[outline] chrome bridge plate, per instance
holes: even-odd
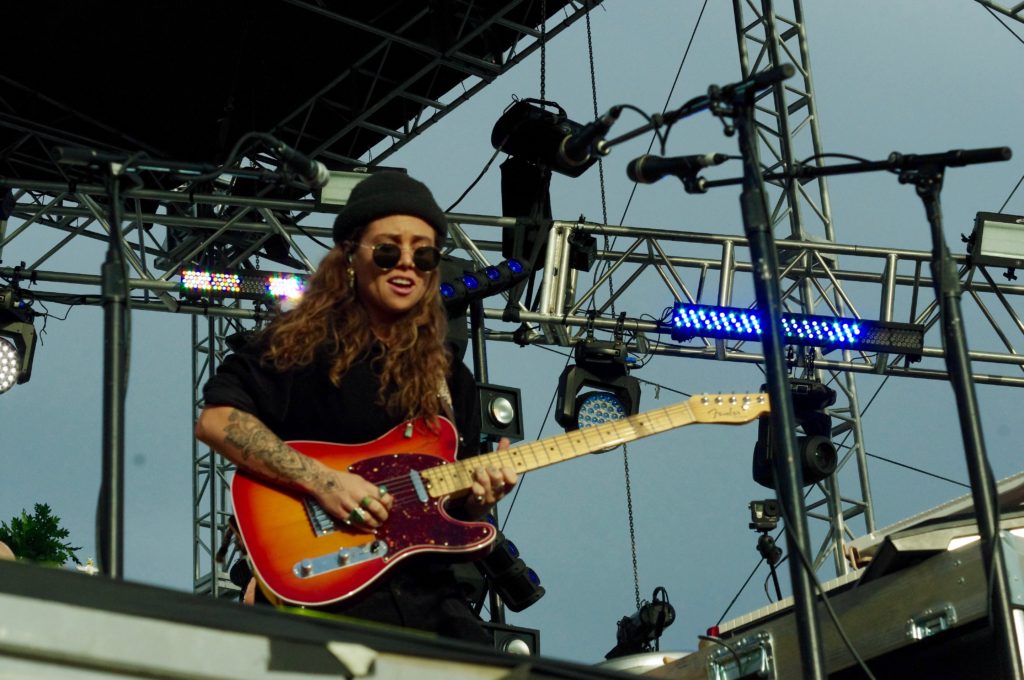
[[[346,548],[327,554],[301,560],[293,566],[293,574],[300,579],[306,579],[318,576],[371,560],[384,557],[388,551],[387,543],[382,540],[375,540],[367,544]]]

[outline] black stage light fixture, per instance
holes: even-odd
[[[0,395],[16,385],[26,383],[30,380],[36,342],[36,335],[30,311],[5,306],[0,308]],[[0,300],[12,302],[11,290],[0,291]]]
[[[443,281],[440,286],[442,300],[447,310],[465,313],[465,307],[469,302],[498,294],[510,289],[528,276],[528,269],[518,259],[509,259],[498,264],[473,271],[464,270],[459,274]]]
[[[529,263],[532,272],[541,269],[552,216],[550,185],[553,172],[576,178],[591,167],[606,150],[600,150],[601,138],[617,118],[621,107],[616,107],[596,121],[585,125],[569,120],[564,109],[556,103],[533,99],[523,99],[509,106],[493,127],[491,141],[494,148],[508,153],[508,158],[500,165],[501,178],[502,216],[519,218],[515,227],[505,228],[502,233],[502,255],[507,258],[516,258]]]
[[[448,321],[448,327],[446,335],[446,341],[456,359],[461,361],[465,355],[469,342],[469,331],[468,302],[460,301],[444,305]],[[474,268],[474,261],[467,259],[460,258],[443,253],[439,267],[441,281],[446,281],[457,278],[463,271]]]
[[[487,519],[496,529],[497,535],[491,551],[488,555],[475,563],[480,572],[486,577],[489,586],[501,599],[505,607],[515,612],[522,611],[536,602],[546,593],[536,572],[524,563],[515,544],[508,540],[498,528],[494,515],[488,515]]]
[[[563,370],[558,383],[558,409],[555,415],[556,421],[567,431],[620,419],[638,413],[640,398],[639,380],[628,375],[628,353],[624,343],[587,340],[577,344],[574,351],[576,365],[569,365]],[[580,389],[591,386],[594,390],[580,394]]]
[[[597,161],[599,154],[584,150],[575,153],[568,147],[574,140],[583,138],[584,125],[568,119],[565,111],[556,103],[530,99],[525,99],[516,102],[507,109],[494,125],[491,138],[492,146],[521,161],[548,168],[565,176],[578,177]]]
[[[570,247],[569,260],[569,265],[574,269],[580,271],[589,272],[597,258],[597,241],[595,237],[585,232],[578,230],[574,230],[569,234],[568,243]]]
[[[1024,216],[984,212],[977,212],[973,233],[967,239],[967,248],[971,264],[977,266],[987,266],[1004,267],[1008,270],[1005,275],[1008,280],[1017,279],[1013,271],[1024,266]]]
[[[816,380],[790,378],[790,387],[797,426],[804,432],[797,437],[797,450],[804,485],[808,486],[824,480],[834,472],[838,463],[838,454],[831,436],[831,417],[823,410],[835,403],[836,397],[835,391]],[[752,473],[754,481],[768,488],[776,489],[772,459],[779,447],[769,417],[761,417],[758,423],[758,438],[753,450]]]
[[[523,440],[525,435],[523,423],[521,393],[518,388],[482,383],[478,383],[477,387],[479,398],[481,417],[481,434],[495,438],[506,437],[513,442]]]
[[[656,649],[658,641],[666,628],[673,624],[676,616],[674,609],[668,600],[667,590],[663,587],[657,587],[654,592],[651,602],[643,602],[637,612],[622,618],[617,625],[617,645],[606,654],[605,658],[610,659],[628,655],[652,651],[652,647]]]

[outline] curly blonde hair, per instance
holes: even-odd
[[[441,412],[439,390],[449,371],[450,355],[445,343],[447,320],[440,298],[437,269],[431,272],[426,281],[426,292],[416,307],[387,328],[378,330],[379,336],[372,331],[369,316],[349,278],[349,253],[340,246],[330,250],[308,282],[307,290],[295,308],[279,317],[268,329],[269,346],[264,355],[280,371],[311,364],[319,352],[325,352],[330,359],[329,379],[336,387],[350,368],[378,339],[385,350],[374,359],[374,367],[380,374],[380,388],[376,400],[394,416],[408,418],[423,417],[432,422]]]

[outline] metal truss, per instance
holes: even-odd
[[[733,0],[734,14],[742,73],[745,78],[759,71],[789,62],[798,69],[795,77],[777,85],[760,98],[755,113],[761,157],[771,159],[766,172],[788,172],[803,158],[812,158],[815,165],[822,165],[822,149],[801,0],[791,0],[792,12],[787,17],[776,11],[774,0]],[[833,372],[831,376],[839,387],[836,404],[828,412],[841,423],[834,435],[848,434],[852,441],[850,449],[853,455],[843,459],[841,465],[852,459],[857,467],[860,496],[844,502],[838,487],[838,473],[823,487],[824,499],[811,504],[809,510],[825,505],[831,530],[830,539],[818,553],[815,563],[819,567],[830,549],[837,574],[846,573],[848,567],[841,551],[847,520],[863,513],[867,533],[874,530],[874,516],[855,376],[852,372],[840,374]],[[770,220],[777,239],[802,241],[813,238],[828,242],[836,242],[826,179],[821,177],[808,184],[792,181],[769,182]],[[827,270],[827,262],[803,258],[803,264],[794,270],[798,278],[790,291],[799,303],[799,311],[813,315],[817,301],[828,304],[833,314],[846,316],[847,301],[840,295],[826,298],[812,277],[800,278],[800,271]],[[825,380],[825,372],[820,368],[814,371],[816,379]],[[788,234],[782,234],[783,225],[788,225]],[[853,358],[846,352],[844,362]]]
[[[390,22],[359,20],[343,4],[330,8],[323,3],[304,0],[287,0],[290,4],[370,36],[376,43],[314,96],[285,117],[276,128],[287,139],[294,139],[298,147],[310,150],[310,155],[347,164],[364,165],[358,157],[365,149],[365,138],[384,140],[371,149],[372,163],[377,165],[474,94],[541,47],[541,33],[530,18],[539,18],[534,0],[514,0],[499,4],[462,0],[450,4],[451,46],[439,50],[435,35],[417,30],[439,11],[429,3],[422,4],[391,31],[377,27]],[[551,40],[602,1],[585,0],[578,2],[552,2],[545,40]],[[432,94],[434,82],[458,82],[460,93],[437,97]],[[352,92],[365,93],[360,101],[353,101]],[[339,112],[348,120],[341,125],[337,124]],[[391,112],[397,110],[404,112],[396,118]],[[411,71],[403,66],[414,62]],[[329,135],[315,132],[329,129]]]
[[[223,597],[237,597],[241,589],[230,580],[228,569],[239,556],[238,543],[231,534],[229,521],[231,514],[228,477],[234,466],[193,438],[192,443],[193,467],[193,588],[195,593]],[[193,352],[192,371],[193,395],[199,395],[205,382],[214,375],[218,366],[228,351],[225,340],[230,331],[234,331],[232,319],[208,317],[204,318],[194,314],[191,326]],[[197,419],[203,405],[201,399],[193,399],[193,423]]]
[[[1024,2],[1008,6],[1004,3],[996,2],[992,0],[974,0],[984,6],[1024,24]]]
[[[748,364],[761,362],[759,347],[740,342],[699,339],[684,343],[668,340],[667,327],[650,319],[677,300],[737,306],[752,306],[751,269],[744,237],[672,230],[557,221],[552,224],[545,267],[540,279],[540,305],[530,310],[519,304],[510,312],[515,323],[525,322],[532,330],[527,339],[534,344],[572,345],[590,328],[602,333],[621,328],[633,334],[633,352]],[[329,241],[330,229],[311,225],[335,207],[300,201],[128,189],[123,246],[132,270],[133,310],[194,314],[194,409],[200,409],[199,389],[223,355],[225,336],[266,319],[274,311],[212,300],[196,302],[180,299],[174,279],[180,265],[191,262],[196,246],[217,239],[216,260],[251,267],[252,244],[281,237],[300,270],[308,259],[301,252],[309,235]],[[900,357],[851,352],[813,356],[813,368],[840,376],[865,373],[935,380],[947,380],[927,267],[931,253],[787,239],[778,241],[784,302],[791,311],[804,310],[808,288],[817,313],[920,323],[929,328],[921,363],[913,364]],[[0,254],[6,262],[26,260],[25,265],[0,267],[0,278],[39,299],[76,304],[99,304],[99,272],[107,237],[101,186],[82,185],[72,194],[46,183],[24,183],[32,186],[15,189],[12,218],[0,232]],[[1024,387],[1024,357],[1015,350],[1024,331],[1020,310],[1024,287],[997,282],[986,269],[970,266],[963,255],[958,257],[966,313],[985,328],[972,336],[972,362],[977,383]],[[227,466],[208,452],[195,448],[195,584],[198,591],[233,595],[233,586],[213,558],[227,528]],[[452,234],[457,252],[479,263],[500,258],[499,229],[515,227],[513,218],[455,214]],[[597,252],[608,269],[589,280],[570,268],[570,235],[575,231],[616,238],[617,249]],[[811,511],[823,520],[859,502],[826,487],[823,501]],[[493,341],[513,340],[513,333],[498,328],[510,311],[496,305],[485,310]],[[48,261],[71,243],[76,243],[75,272],[47,269]],[[835,437],[859,435],[859,419],[835,412]],[[607,314],[613,302],[628,312],[620,319]],[[194,243],[185,253],[174,252],[173,244]],[[608,293],[607,279],[615,275],[615,291]],[[28,253],[28,232],[38,253]],[[660,288],[665,298],[650,305]],[[844,459],[856,455],[847,445]]]

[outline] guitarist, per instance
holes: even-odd
[[[385,523],[394,498],[386,490],[359,476],[332,468],[285,445],[285,440],[312,440],[354,444],[372,441],[391,429],[417,417],[452,416],[460,431],[459,458],[479,454],[479,408],[472,373],[446,350],[446,316],[440,300],[438,265],[447,230],[446,217],[425,185],[401,172],[384,171],[371,174],[357,186],[333,226],[334,245],[310,278],[306,292],[295,308],[279,316],[242,350],[228,357],[204,389],[205,406],[196,425],[196,437],[240,467],[275,484],[284,485],[307,495],[337,519],[369,531]],[[338,613],[486,644],[492,641],[464,597],[449,566],[442,558],[418,555],[398,564],[363,591],[330,607]],[[471,494],[449,503],[449,512],[464,519],[478,519],[518,481],[513,469],[476,469]]]

